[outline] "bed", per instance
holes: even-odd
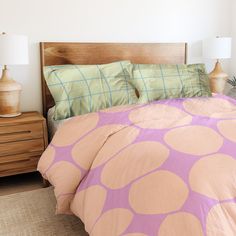
[[[129,43],[75,43],[45,42],[40,44],[41,62],[41,80],[42,90],[43,112],[44,116],[47,118],[49,133],[49,138],[51,139],[60,125],[64,123],[65,120],[59,121],[55,121],[53,118],[55,104],[44,78],[43,71],[44,66],[72,64],[102,64],[120,60],[126,60],[128,59],[135,63],[154,63],[179,64],[186,63],[187,59],[187,43],[147,43],[149,44]]]
[[[47,119],[49,130],[49,137],[53,136],[58,128],[64,121],[55,122],[53,119],[54,107],[55,103],[46,83],[44,78],[43,71],[44,66],[72,64],[102,64],[120,60],[130,60],[134,63],[150,63],[182,64],[187,62],[187,43],[150,43],[146,44],[132,43],[76,43],[45,42],[40,44],[41,62],[41,78],[42,92],[43,114]]]
[[[55,188],[55,194],[57,201],[57,213],[64,214],[76,214],[85,224],[85,229],[90,235],[99,236],[196,236],[232,236],[236,234],[236,100],[222,95],[216,95],[208,98],[186,98],[155,101],[150,103],[115,107],[92,113],[72,118],[63,122],[55,133],[51,142],[39,161],[38,169],[41,173]],[[178,64],[186,63],[187,45],[183,43],[161,44],[121,44],[41,43],[41,66],[69,64],[98,64],[130,59],[133,63]],[[54,106],[53,100],[44,80],[42,80],[44,115],[47,116],[48,109]]]

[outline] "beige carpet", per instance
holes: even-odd
[[[0,197],[0,235],[3,236],[56,236],[87,236],[82,223],[77,217],[64,215],[55,215],[55,199],[52,187],[48,188],[40,189],[37,190],[13,194]]]

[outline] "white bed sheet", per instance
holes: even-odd
[[[49,109],[47,115],[48,131],[49,135],[49,139],[51,140],[58,129],[64,122],[72,118],[69,118],[61,120],[54,120],[53,116],[54,118],[55,107],[53,107]]]

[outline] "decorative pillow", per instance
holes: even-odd
[[[147,64],[133,64],[133,78],[131,79],[132,83],[137,89],[139,93],[139,103],[143,103],[150,102],[154,100],[173,98],[192,97],[211,96],[211,93],[209,85],[209,79],[207,74],[205,68],[204,64],[182,65],[169,65]]]
[[[131,63],[128,61],[121,61],[108,64],[98,65],[72,65],[48,66],[44,68],[44,76],[50,91],[55,101],[55,112],[54,119],[57,120],[66,118],[91,112],[95,112],[102,109],[114,106],[137,103],[138,98],[135,93],[135,89],[130,82],[130,70],[129,70]]]

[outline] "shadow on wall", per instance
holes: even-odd
[[[205,61],[202,55],[202,41],[200,40],[198,41],[188,43],[188,64],[197,63],[203,63],[207,64],[207,69],[212,65],[208,65],[208,62]]]

